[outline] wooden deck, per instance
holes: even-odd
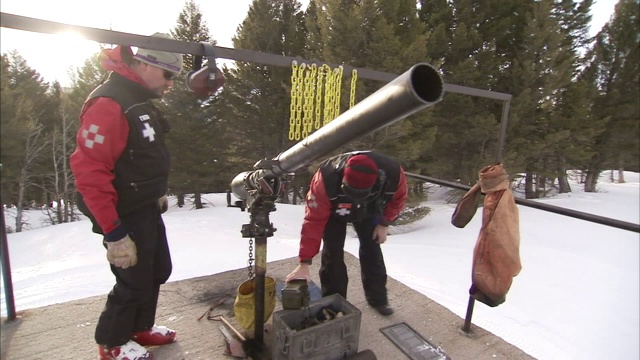
[[[388,284],[390,302],[396,311],[390,317],[382,317],[366,304],[361,284],[358,259],[345,252],[345,260],[349,269],[350,281],[347,300],[363,312],[359,341],[359,350],[371,349],[377,358],[386,360],[407,359],[408,357],[380,332],[380,328],[403,322],[407,323],[427,340],[440,347],[452,359],[494,360],[499,359],[534,359],[521,350],[482,328],[474,326],[468,335],[461,330],[464,320],[427,297],[390,278]],[[175,329],[178,334],[178,341],[169,345],[150,349],[156,360],[202,359],[208,360],[231,359],[225,352],[225,343],[219,327],[222,323],[204,318],[198,320],[215,303],[221,299],[226,298],[212,313],[224,315],[232,324],[236,325],[233,309],[237,286],[246,279],[247,272],[244,268],[213,275],[168,283],[162,286],[157,314],[157,323]],[[3,319],[1,327],[0,360],[97,359],[97,348],[93,336],[96,322],[106,299],[106,295],[99,296],[18,312],[19,318],[11,323]],[[296,266],[296,257],[267,264],[267,275],[281,281]],[[271,318],[265,326],[264,344],[267,349],[263,354],[262,359],[270,359],[271,336],[269,332],[271,325]],[[312,274],[317,274],[319,260],[312,267]],[[282,309],[278,301],[276,311]]]

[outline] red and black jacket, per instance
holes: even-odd
[[[331,216],[346,222],[356,222],[368,218],[374,218],[374,224],[390,225],[397,218],[404,206],[407,196],[407,186],[403,168],[399,162],[393,158],[377,152],[366,151],[346,153],[333,157],[322,162],[312,179],[306,201],[304,222],[302,226],[299,256],[300,261],[309,262],[319,251],[325,225]],[[343,173],[347,159],[357,154],[363,154],[369,156],[377,165],[379,169],[378,179],[372,190],[372,195],[361,203],[356,203],[342,193],[341,188]]]
[[[118,219],[156,201],[167,192],[170,156],[165,140],[165,135],[169,130],[169,125],[164,116],[149,100],[160,97],[150,89],[126,67],[120,66],[110,76],[108,80],[93,91],[85,102],[80,118],[81,122],[77,137],[77,147],[70,159],[70,165],[75,177],[79,209],[93,221],[93,231],[104,235],[107,241],[119,240],[128,233]]]

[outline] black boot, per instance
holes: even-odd
[[[384,316],[388,316],[393,314],[394,312],[393,308],[388,304],[384,304],[386,305],[382,305],[373,307],[378,313]]]

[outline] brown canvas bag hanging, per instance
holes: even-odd
[[[521,271],[521,265],[519,251],[520,238],[519,229],[519,212],[510,188],[509,178],[502,164],[486,166],[479,173],[479,190],[485,195],[482,213],[482,226],[473,253],[472,276],[472,285],[469,292],[475,299],[493,307],[503,303],[510,288],[514,277]],[[469,214],[473,215],[470,210],[474,197],[480,195],[478,190],[475,186],[471,190],[464,209],[454,225],[466,224],[470,219]]]

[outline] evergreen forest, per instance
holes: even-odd
[[[399,74],[423,61],[439,70],[445,83],[511,94],[505,140],[500,159],[526,199],[545,198],[550,192],[597,191],[598,175],[608,169],[617,182],[624,182],[623,171],[640,171],[640,0],[618,0],[613,16],[595,36],[588,36],[593,0],[311,0],[305,9],[298,0],[254,0],[232,41],[235,48]],[[292,97],[301,96],[292,85],[292,67],[275,67],[240,61],[220,67],[226,79],[224,87],[208,99],[197,99],[181,80],[159,103],[173,126],[167,138],[173,156],[169,187],[182,205],[189,196],[196,208],[203,207],[201,194],[228,191],[230,181],[241,172],[250,170],[258,160],[271,159],[300,141],[291,136],[290,124],[296,120],[310,121],[313,111],[292,107]],[[51,210],[51,224],[77,221],[74,181],[68,162],[75,146],[78,118],[85,98],[107,75],[94,55],[73,71],[70,86],[46,82],[17,51],[1,54],[0,97],[1,202],[20,211],[56,202],[63,205]],[[490,99],[446,92],[441,102],[377,132],[364,136],[335,151],[376,150],[399,158],[406,171],[472,186],[480,169],[496,161],[504,103]],[[215,34],[211,34],[206,23],[216,15],[203,13],[192,0],[187,0],[169,32],[177,41],[216,43]],[[334,118],[385,85],[344,72],[334,83]],[[309,164],[288,181],[283,203],[301,202],[316,164]],[[567,180],[571,174],[579,174],[583,189],[571,189]],[[201,59],[185,54],[185,70],[197,67]],[[17,217],[16,231],[20,231],[28,220]],[[413,191],[419,191],[421,184],[415,182]]]

